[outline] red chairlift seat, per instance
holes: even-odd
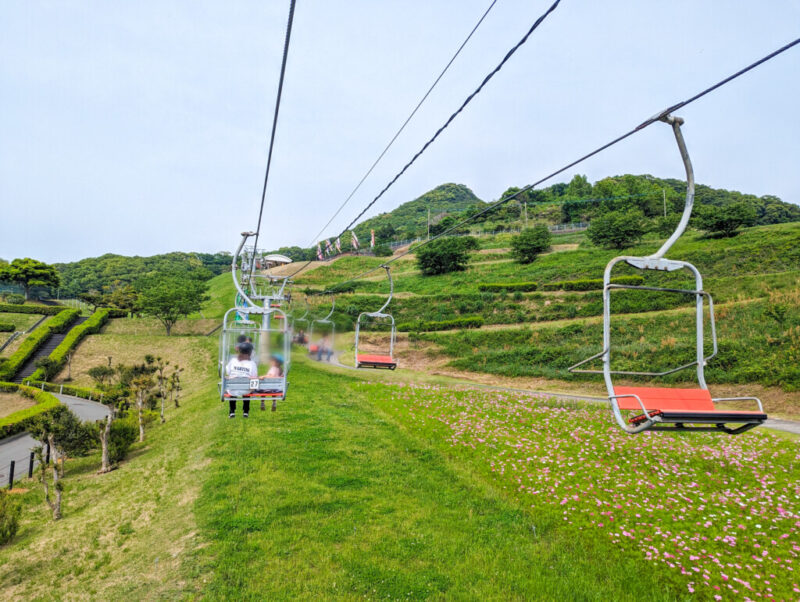
[[[356,359],[357,368],[365,367],[370,368],[384,368],[392,370],[396,369],[397,363],[391,356],[385,355],[377,355],[359,354]]]
[[[648,414],[640,414],[629,419],[629,424],[638,425],[652,418],[656,423],[675,424],[678,429],[684,429],[684,424],[702,424],[715,425],[705,430],[720,430],[730,433],[739,433],[761,424],[768,418],[765,413],[758,411],[733,411],[717,409],[708,389],[692,389],[618,386],[613,390],[620,410],[641,410],[643,405]],[[731,429],[725,424],[740,424],[739,428]],[[716,401],[739,401],[737,397]],[[695,427],[690,430],[703,430],[703,427]]]

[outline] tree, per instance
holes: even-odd
[[[54,267],[43,262],[29,258],[15,259],[9,264],[0,266],[0,281],[12,282],[19,285],[23,288],[26,300],[29,299],[31,289],[37,287],[58,288],[60,281],[58,273]]]
[[[435,240],[417,251],[416,256],[419,269],[426,275],[433,275],[465,270],[469,260],[469,250],[477,246],[477,241],[471,237],[445,237]]]
[[[140,295],[138,306],[144,314],[157,318],[165,328],[168,337],[174,325],[178,320],[200,310],[203,304],[208,298],[205,294],[208,288],[206,283],[178,275],[160,275],[141,280],[138,285]]]
[[[99,307],[107,303],[106,296],[100,292],[96,290],[92,290],[85,293],[80,293],[78,296],[79,299],[92,307],[92,311],[96,311],[98,307]]]
[[[551,234],[548,227],[544,224],[538,224],[531,228],[526,229],[511,239],[512,255],[519,263],[527,264],[534,261],[538,255],[550,249],[551,243]]]
[[[757,216],[755,208],[745,202],[737,202],[722,207],[704,206],[698,208],[696,222],[699,228],[714,236],[731,237],[737,235],[740,228],[755,225]]]
[[[566,195],[574,199],[581,199],[590,197],[592,194],[592,186],[585,175],[576,174],[567,186]]]
[[[372,249],[374,256],[379,257],[383,257],[392,256],[393,252],[390,246],[383,243],[379,243]]]
[[[137,411],[139,431],[139,441],[143,443],[145,436],[145,432],[144,407],[155,384],[152,377],[152,373],[148,374],[142,373],[134,378],[131,383],[132,388]]]
[[[659,217],[655,220],[654,231],[665,237],[669,237],[676,229],[680,221],[681,217],[681,213],[673,213]]]
[[[587,236],[593,244],[603,247],[621,249],[634,244],[639,241],[646,231],[645,217],[640,210],[626,210],[624,211],[610,211],[593,219],[587,231]]]

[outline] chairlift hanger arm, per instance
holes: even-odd
[[[393,297],[393,279],[391,273],[391,266],[384,264],[381,267],[385,269],[389,282],[390,287],[389,296],[385,303],[383,305],[377,312],[373,312],[373,316],[381,315],[391,302]]]

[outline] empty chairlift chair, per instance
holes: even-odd
[[[665,254],[686,229],[693,207],[695,186],[692,166],[681,131],[682,119],[665,113],[660,119],[671,125],[684,163],[687,179],[687,190],[683,214],[675,231],[656,253],[646,257],[622,256],[612,259],[605,268],[604,279],[603,351],[569,368],[569,372],[603,374],[612,411],[618,425],[628,433],[637,433],[647,430],[716,431],[738,434],[760,425],[767,419],[760,400],[754,397],[724,398],[712,398],[705,380],[704,367],[718,352],[712,297],[704,290],[702,277],[698,269],[690,263],[666,258]],[[612,353],[615,348],[611,338],[611,292],[618,289],[626,289],[652,291],[668,294],[691,295],[695,300],[695,314],[694,323],[696,360],[661,372],[613,370],[611,364]],[[671,272],[687,269],[693,276],[695,284],[694,289],[687,289],[617,284],[611,283],[613,268],[622,262],[639,269]],[[695,366],[698,386],[690,389],[643,386],[621,386],[614,383],[616,376],[641,377],[663,377]],[[717,409],[717,402],[751,401],[758,408],[754,411],[731,411]],[[706,357],[704,345],[704,312],[707,300],[711,335],[711,354]],[[602,370],[586,369],[580,367],[595,360],[602,360]]]
[[[324,318],[316,319],[312,319],[309,325],[308,342],[309,355],[320,357],[329,351],[328,355],[333,355],[335,348],[335,322],[331,319],[335,309],[335,297],[331,296],[331,308],[329,312]],[[320,349],[321,344],[324,339],[320,339],[319,341],[315,341],[314,337],[315,327],[322,337],[329,336],[328,349]]]
[[[364,368],[387,369],[393,370],[397,367],[397,363],[393,356],[396,336],[395,320],[391,314],[384,312],[392,300],[393,292],[393,282],[389,266],[382,266],[386,271],[390,286],[389,297],[379,310],[375,312],[364,312],[359,315],[356,323],[355,338],[355,368]],[[363,332],[361,327],[367,319],[388,321],[390,331],[388,349],[388,354],[382,353],[361,353],[359,349]]]

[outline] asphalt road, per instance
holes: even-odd
[[[15,472],[15,480],[19,477],[26,477],[29,465],[29,457],[31,450],[40,444],[27,433],[22,433],[0,441],[0,487],[6,487],[8,483],[10,463],[12,460],[16,461]],[[102,404],[66,395],[54,394],[57,398],[74,412],[84,422],[100,420],[105,418],[109,412],[108,407]]]

